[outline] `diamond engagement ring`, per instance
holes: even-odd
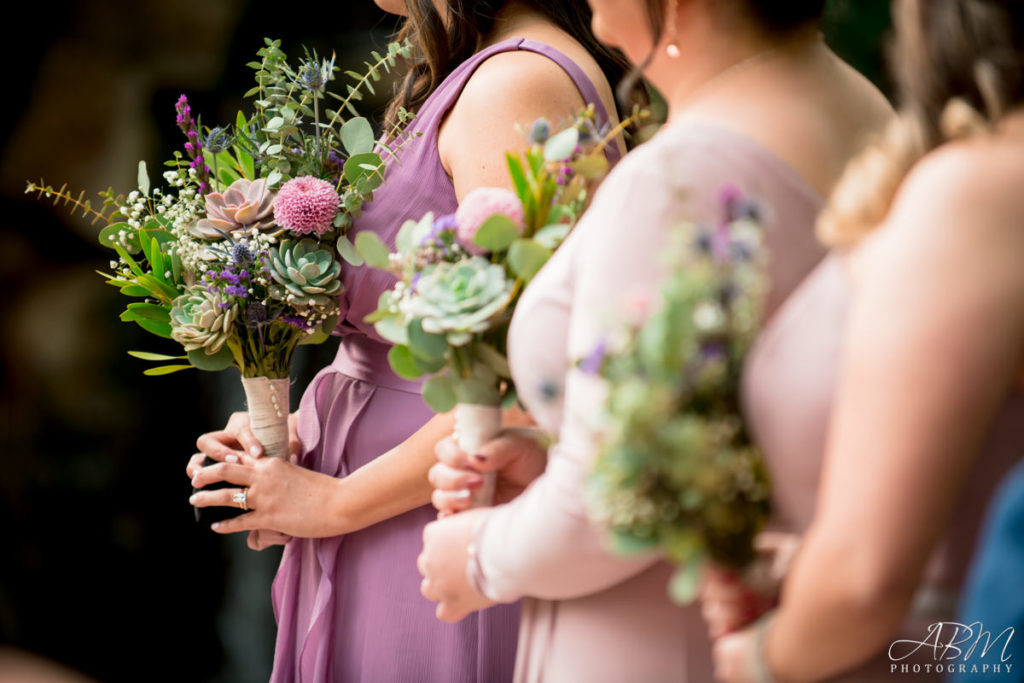
[[[239,492],[234,493],[232,498],[233,502],[238,504],[239,507],[243,510],[248,511],[247,502],[247,493],[248,489],[246,488]]]

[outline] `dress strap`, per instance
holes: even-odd
[[[607,111],[597,89],[581,68],[565,54],[542,42],[521,38],[512,38],[492,45],[476,53],[457,67],[444,81],[423,106],[418,115],[421,125],[420,129],[427,138],[436,137],[440,121],[454,105],[471,76],[480,65],[493,55],[520,50],[530,51],[547,57],[560,66],[573,81],[585,103],[594,105],[599,127],[610,121]],[[614,163],[621,157],[617,145],[607,145],[606,152],[609,162]]]

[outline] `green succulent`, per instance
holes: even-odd
[[[182,344],[186,351],[204,350],[209,356],[219,352],[232,333],[232,326],[238,315],[239,309],[237,302],[228,304],[220,292],[207,290],[204,285],[193,285],[185,293],[174,300],[170,314],[172,338]]]
[[[429,333],[446,335],[449,343],[458,346],[469,341],[470,335],[487,329],[491,320],[508,306],[514,293],[514,282],[507,277],[503,267],[478,256],[452,263],[442,262],[426,267],[415,284],[416,294],[409,303],[408,314],[421,320],[423,330]]]
[[[276,283],[271,285],[270,294],[275,299],[287,302],[297,307],[326,307],[342,290],[340,262],[334,259],[332,250],[322,249],[316,241],[307,238],[298,241],[282,240],[278,246],[271,249],[268,265],[271,276]]]

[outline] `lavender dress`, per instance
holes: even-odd
[[[421,597],[416,563],[423,527],[436,516],[434,509],[427,505],[352,534],[324,539],[294,539],[287,544],[272,591],[278,631],[272,680],[276,683],[378,682],[393,681],[510,681],[515,657],[519,605],[504,605],[474,614],[453,625],[436,620],[434,604]],[[389,274],[372,269],[348,267],[341,302],[342,317],[336,332],[342,339],[335,361],[317,375],[302,397],[299,415],[299,434],[304,447],[302,466],[342,478],[408,438],[433,415],[421,398],[419,383],[400,379],[391,370],[386,358],[389,346],[363,318],[375,309],[380,294],[395,283]],[[595,87],[576,64],[547,44],[514,38],[489,47],[460,65],[424,103],[409,130],[423,134],[400,152],[400,163],[390,166],[386,180],[355,225],[355,231],[372,231],[391,245],[401,224],[431,211],[438,215],[454,212],[458,203],[453,186],[442,166],[437,149],[438,127],[477,67],[491,55],[522,49],[549,57],[569,74],[586,102],[593,103],[599,117],[608,119]]]

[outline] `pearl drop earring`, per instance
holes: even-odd
[[[677,0],[670,0],[668,14],[668,18],[666,24],[666,32],[670,39],[665,49],[666,54],[673,59],[678,59],[681,53],[678,44],[678,36],[676,26]]]

